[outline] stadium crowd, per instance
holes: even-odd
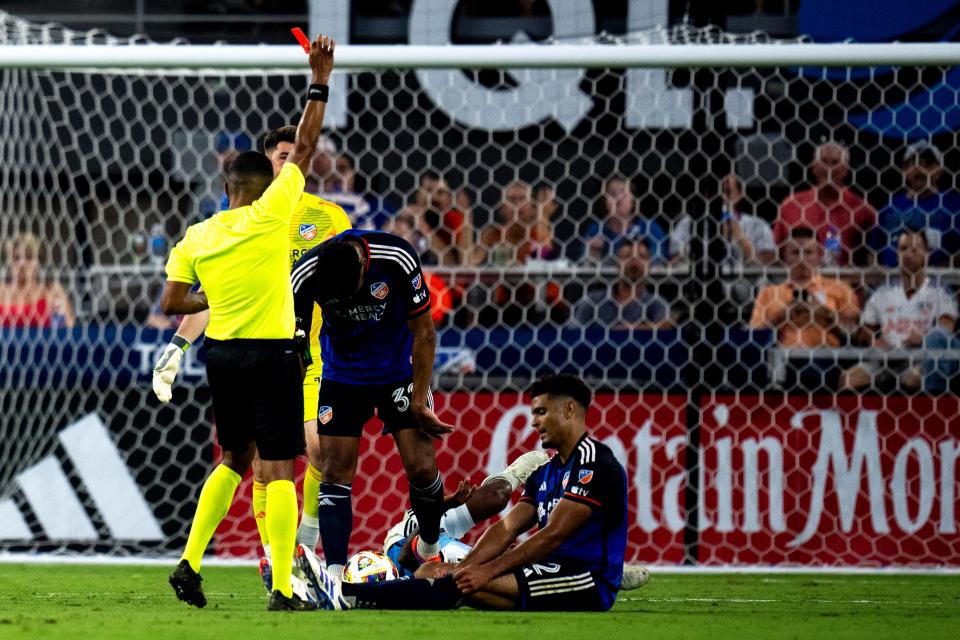
[[[751,177],[731,173],[721,180],[723,260],[730,300],[743,327],[772,330],[778,345],[797,358],[801,351],[866,347],[889,351],[895,363],[818,364],[808,357],[807,372],[795,381],[810,387],[861,389],[869,386],[940,392],[949,386],[958,361],[918,361],[902,352],[906,349],[956,349],[956,302],[948,269],[960,264],[960,193],[948,187],[942,150],[928,141],[913,142],[899,156],[903,187],[878,211],[849,184],[852,169],[849,148],[830,140],[815,147],[809,167],[809,186],[792,191],[781,200],[774,220],[757,214],[744,189]],[[353,157],[325,138],[312,162],[306,189],[343,208],[355,228],[386,230],[407,240],[419,254],[434,301],[432,316],[437,327],[534,327],[548,324],[614,329],[665,329],[681,326],[693,302],[683,299],[677,276],[691,261],[691,243],[698,241],[693,218],[686,212],[670,220],[637,191],[639,181],[617,174],[607,176],[589,213],[570,212],[550,184],[513,180],[502,187],[499,205],[491,212],[481,211],[468,187],[454,188],[438,171],[424,170],[402,207],[369,191]],[[28,234],[6,239],[3,250],[6,278],[0,289],[0,327],[71,326],[74,320],[69,297],[60,284],[42,279],[40,245]],[[154,306],[145,323],[162,330],[175,325]],[[909,248],[900,247],[904,231],[914,238]],[[226,163],[235,155],[226,149],[222,155]]]

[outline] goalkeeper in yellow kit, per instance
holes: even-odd
[[[319,469],[317,417],[319,386],[322,370],[318,337],[322,320],[321,314],[315,309],[309,338],[310,352],[312,363],[308,366],[303,384],[304,408],[304,428],[307,447],[308,463],[303,485],[303,510],[297,534],[297,542],[311,549],[316,547],[319,535],[317,505],[321,477]],[[302,194],[289,225],[289,267],[311,248],[351,227],[350,220],[340,206],[308,193]],[[164,350],[153,371],[153,389],[161,403],[170,401],[172,394],[171,386],[177,374],[183,354],[204,331],[209,321],[209,310],[185,316],[172,341]],[[259,458],[255,458],[253,465],[254,479],[252,502],[254,516],[266,557],[261,560],[261,571],[267,584],[273,581],[269,573],[270,543],[265,523],[266,488],[260,470]],[[296,132],[296,126],[285,126],[267,133],[262,140],[263,153],[270,159],[276,177],[293,148]]]

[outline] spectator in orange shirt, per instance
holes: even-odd
[[[827,265],[866,265],[869,261],[869,252],[867,248],[867,236],[877,222],[876,210],[844,184],[850,174],[849,161],[849,150],[836,142],[827,142],[817,147],[811,167],[813,185],[811,189],[796,192],[788,196],[781,205],[778,219],[774,225],[774,240],[779,245],[783,244],[793,227],[811,227],[825,251]]]
[[[840,280],[823,278],[818,272],[823,258],[823,250],[810,227],[795,227],[790,232],[788,240],[782,247],[782,258],[788,269],[788,280],[781,284],[768,286],[761,290],[755,302],[750,323],[751,328],[776,330],[780,347],[840,347],[846,332],[858,321],[860,308],[855,294],[850,286]]]

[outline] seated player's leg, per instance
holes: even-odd
[[[321,540],[327,567],[338,575],[348,558],[349,539],[352,532],[352,483],[356,473],[360,438],[364,424],[373,416],[374,408],[369,387],[345,384],[324,379],[319,392],[319,415],[324,417],[318,420],[318,442],[320,470],[323,480],[320,485],[318,507],[318,520]]]
[[[463,601],[463,597],[450,575],[436,580],[420,579],[395,580],[377,583],[355,584],[344,583],[339,586],[341,598],[347,608],[366,608],[400,610],[446,610],[458,607]]]
[[[476,524],[501,512],[506,508],[513,494],[520,485],[524,483],[535,470],[550,458],[544,451],[532,451],[521,455],[502,471],[486,478],[463,505],[449,510],[444,514],[441,526],[452,538],[460,538]]]
[[[515,610],[519,608],[520,590],[517,579],[512,573],[494,579],[482,589],[465,597],[465,603],[474,608],[490,610]]]
[[[435,562],[422,565],[414,572],[413,577],[421,579],[437,579],[445,577],[454,571],[457,565],[453,562]]]

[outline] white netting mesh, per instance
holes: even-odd
[[[520,391],[536,375],[562,370],[585,375],[600,391],[590,421],[625,464],[631,484],[631,560],[705,563],[956,564],[956,467],[960,436],[952,377],[954,294],[928,285],[923,304],[886,302],[860,314],[885,280],[897,285],[897,244],[903,221],[926,231],[933,266],[927,282],[948,288],[956,282],[960,205],[955,189],[958,81],[955,68],[757,68],[743,69],[462,71],[361,72],[350,76],[345,126],[328,132],[308,187],[344,205],[357,225],[379,226],[406,236],[421,250],[439,303],[438,399],[444,415],[461,426],[443,445],[439,461],[450,485],[464,475],[477,481],[537,442]],[[160,407],[149,390],[149,369],[174,324],[154,311],[167,247],[193,222],[221,207],[221,163],[234,151],[254,147],[262,132],[297,120],[307,79],[303,72],[35,70],[5,69],[0,110],[0,233],[5,245],[0,382],[0,549],[174,553],[184,542],[198,488],[214,461],[209,396],[197,350],[191,350],[170,407]],[[389,438],[366,439],[355,491],[355,548],[376,546],[406,503],[406,484]],[[121,55],[133,41],[32,25],[0,13],[0,41],[9,44],[109,44]],[[580,41],[606,47],[645,42],[750,44],[772,40],[683,26],[620,37],[598,36]],[[252,554],[256,541],[245,483],[215,545],[218,554]],[[815,227],[816,239],[778,249],[797,219]],[[808,277],[823,253],[825,284],[762,289]],[[16,279],[31,267],[35,241],[42,267],[27,297]],[[878,385],[869,395],[839,395],[838,388]],[[869,351],[875,336],[857,327],[879,325],[885,339]],[[832,210],[820,221],[818,201]]]

